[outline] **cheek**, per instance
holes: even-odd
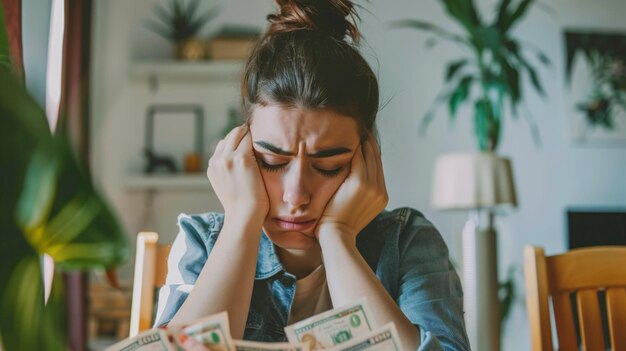
[[[340,187],[348,175],[348,172],[343,172],[332,178],[321,176],[319,176],[318,181],[315,187],[315,193],[316,201],[323,202],[324,207]]]
[[[274,206],[282,199],[283,185],[283,180],[280,172],[269,172],[261,170],[261,174],[270,202],[270,206]]]

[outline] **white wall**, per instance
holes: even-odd
[[[520,206],[510,214],[498,219],[501,276],[511,264],[522,268],[522,247],[527,244],[543,245],[549,255],[566,250],[565,208],[572,206],[626,206],[626,146],[589,146],[574,144],[568,137],[567,104],[565,96],[563,27],[575,27],[626,30],[626,3],[622,0],[550,0],[554,15],[535,9],[516,30],[520,38],[533,43],[546,53],[555,65],[550,69],[538,69],[548,96],[542,100],[525,85],[526,107],[540,128],[542,146],[534,145],[527,122],[505,118],[500,152],[512,158]],[[423,138],[418,137],[418,125],[421,117],[441,88],[445,63],[463,53],[457,48],[443,42],[430,51],[422,45],[427,35],[408,30],[395,30],[388,27],[388,21],[410,17],[428,19],[452,30],[457,29],[447,18],[437,1],[374,0],[362,3],[368,11],[360,11],[363,22],[361,28],[365,37],[363,52],[379,76],[382,101],[389,101],[379,115],[385,171],[391,200],[390,207],[411,206],[421,210],[437,225],[450,247],[453,258],[460,263],[460,231],[466,214],[434,212],[429,205],[432,167],[436,156],[449,151],[476,150],[469,110],[463,110],[455,128],[450,127],[444,109],[436,118]],[[146,101],[167,98],[150,95],[127,78],[130,59],[142,59],[145,51],[156,57],[167,56],[167,47],[152,34],[140,28],[140,22],[149,15],[152,1],[96,1],[95,55],[93,89],[94,172],[131,234],[136,228],[143,195],[137,193],[129,194],[120,186],[120,179],[129,166],[122,155],[129,149],[120,140],[142,139],[141,128],[143,117],[140,106]],[[220,204],[209,194],[170,194],[162,194],[157,205],[160,214],[159,225],[166,241],[171,241],[175,232],[176,213],[183,211],[197,212],[218,209]],[[222,2],[224,11],[220,20],[263,25],[266,14],[274,9],[271,0],[232,0]],[[528,350],[530,346],[524,307],[520,299],[505,329],[504,350]],[[479,1],[483,10],[493,9],[493,0]],[[521,270],[516,275],[520,297],[523,293]]]

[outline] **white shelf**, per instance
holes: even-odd
[[[234,81],[238,80],[243,70],[244,65],[243,61],[194,61],[190,62],[182,61],[158,61],[154,62],[137,62],[130,65],[130,76],[134,79],[151,79],[174,80],[197,80],[206,79],[214,81]]]
[[[126,177],[124,181],[124,185],[127,189],[134,190],[201,190],[212,191],[210,183],[206,175],[202,173],[189,175],[135,175]]]

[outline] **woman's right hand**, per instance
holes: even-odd
[[[208,163],[207,175],[215,192],[223,206],[226,219],[237,217],[241,220],[262,224],[269,211],[270,204],[252,147],[252,140],[248,126],[242,125],[235,128],[223,139],[217,145],[214,153]]]

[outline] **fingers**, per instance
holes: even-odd
[[[235,152],[243,155],[247,155],[254,156],[253,150],[251,133],[249,131],[245,133],[235,151]]]
[[[372,135],[368,133],[368,137],[361,143],[356,151],[352,161],[351,173],[358,174],[362,181],[375,185],[380,188],[381,184],[384,184],[384,178],[382,174],[382,164],[380,160],[380,155],[376,141]]]
[[[366,181],[366,173],[367,171],[363,153],[363,144],[359,144],[355,152],[351,162],[351,166],[350,175],[355,177],[362,181]]]
[[[222,152],[224,148],[225,143],[224,139],[223,139],[219,141],[215,149],[214,154],[215,155],[220,155]]]
[[[248,133],[248,127],[244,124],[233,129],[224,139],[225,144],[223,149],[230,150],[236,150],[244,136]]]
[[[366,165],[367,173],[367,179],[369,183],[373,184],[377,184],[378,164],[376,158],[376,151],[374,150],[375,146],[374,146],[369,138],[365,141],[364,153],[364,157]]]
[[[235,128],[228,133],[223,139],[219,141],[213,153],[213,157],[220,156],[225,150],[229,150],[233,151],[239,149],[242,141],[246,136],[250,134],[247,125],[242,125]],[[250,148],[251,146],[251,140],[250,142]]]
[[[376,178],[378,187],[386,191],[386,186],[384,177],[384,173],[380,148],[376,139],[371,132],[368,137],[368,138],[373,146],[373,152],[375,157],[377,168],[377,173]]]

